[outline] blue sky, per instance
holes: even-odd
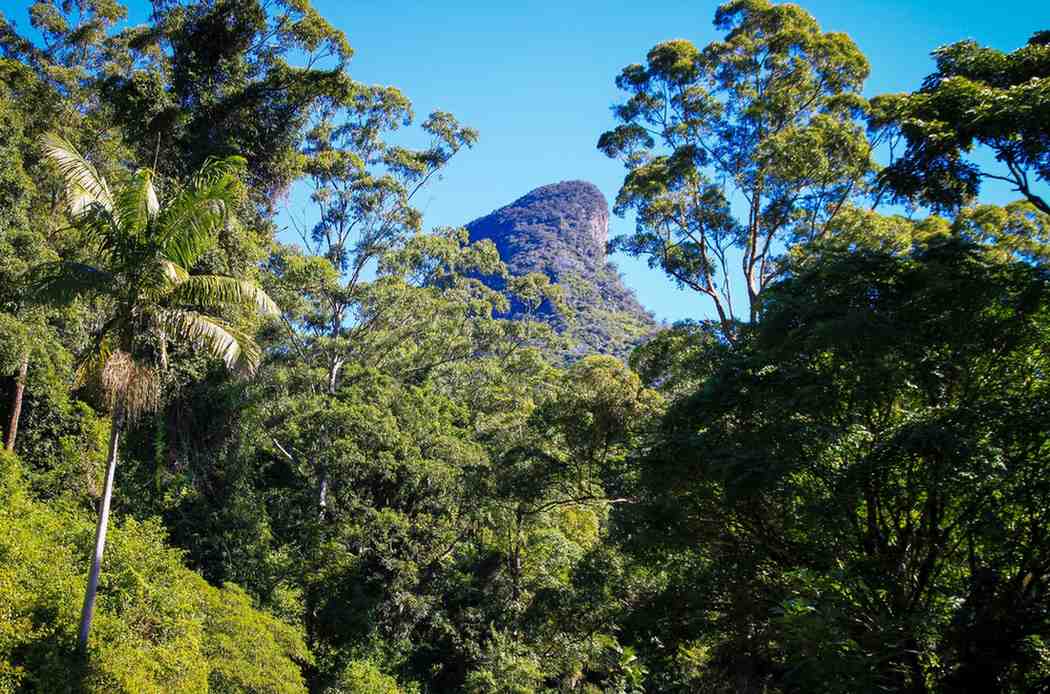
[[[347,34],[355,52],[349,71],[359,81],[397,86],[412,100],[419,118],[436,109],[448,110],[481,132],[480,143],[454,160],[441,179],[418,199],[427,227],[462,224],[512,201],[541,184],[577,178],[594,182],[611,202],[623,178],[622,166],[595,150],[596,138],[614,124],[608,107],[620,98],[612,80],[624,65],[641,61],[655,43],[672,38],[686,38],[701,46],[717,37],[711,22],[718,3],[654,0],[645,3],[577,2],[377,1],[313,0],[320,13]],[[1050,28],[1050,14],[1041,0],[1001,0],[993,5],[973,0],[880,1],[868,0],[812,0],[801,3],[826,30],[847,32],[869,58],[872,73],[865,90],[867,95],[915,89],[932,68],[929,52],[938,46],[967,38],[1008,51],[1022,45],[1035,30]],[[710,316],[712,308],[704,298],[678,289],[660,271],[648,269],[643,261],[614,255],[626,281],[658,318],[672,320]],[[24,27],[28,0],[0,0],[0,9]],[[1002,186],[985,188],[985,200],[1002,203],[1016,197]],[[130,23],[144,21],[149,7],[143,0],[131,1]],[[629,232],[633,221],[612,217],[610,235]],[[289,207],[300,217],[307,206],[301,192],[290,198]]]
[[[597,136],[614,124],[608,108],[620,97],[612,81],[622,66],[641,61],[655,43],[672,38],[686,38],[701,46],[717,37],[712,21],[717,2],[652,1],[644,3],[576,2],[401,2],[391,3],[315,0],[315,6],[327,19],[346,32],[355,50],[350,73],[360,81],[395,85],[411,98],[419,115],[440,107],[481,131],[479,144],[453,161],[442,179],[419,200],[428,226],[459,225],[510,202],[538,186],[565,179],[583,179],[595,183],[611,202],[624,176],[621,165],[596,151]],[[1041,1],[1003,0],[993,6],[972,0],[909,2],[819,0],[801,3],[825,29],[849,33],[873,65],[866,94],[913,90],[932,69],[931,49],[967,37],[1008,51],[1022,45],[1035,30],[1050,27],[1050,15]],[[639,260],[614,255],[613,259],[644,305],[662,319],[700,318],[711,314],[710,302],[690,292],[678,290],[668,278]],[[610,234],[630,232],[632,220],[612,217]],[[1008,191],[987,189],[988,201],[1012,200]]]

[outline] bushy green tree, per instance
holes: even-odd
[[[299,152],[305,131],[322,106],[343,94],[351,83],[344,69],[353,53],[343,32],[335,28],[306,1],[225,0],[187,3],[162,0],[154,3],[150,25],[124,30],[113,39],[128,45],[132,59],[124,69],[96,75],[99,90],[116,123],[132,145],[138,161],[152,161],[159,150],[166,155],[154,164],[161,175],[179,180],[189,179],[210,157],[248,154],[246,174],[249,198],[263,216],[244,215],[254,222],[263,222],[276,211],[275,203],[301,174]]]
[[[1048,288],[1042,271],[957,240],[937,240],[906,255],[865,252],[835,255],[768,291],[756,332],[728,358],[692,397],[680,400],[665,424],[665,441],[645,467],[647,519],[638,529],[646,541],[664,545],[677,562],[662,590],[670,623],[661,625],[662,639],[676,633],[679,648],[706,648],[705,667],[738,691],[885,688],[901,691],[1028,691],[1048,673],[1041,645],[1050,614],[1043,592],[1047,490],[1044,428],[1036,424],[1048,393],[1043,373]]]
[[[1035,209],[1050,215],[1050,203],[1038,186],[1050,183],[1050,31],[1036,32],[1025,46],[1007,53],[967,40],[944,46],[933,52],[937,70],[925,78],[922,88],[912,93],[884,95],[873,99],[869,126],[895,142],[902,142],[905,150],[878,174],[881,185],[897,199],[918,200],[938,210],[953,210],[973,202],[983,180],[992,179],[1007,182]],[[989,148],[1001,166],[997,169],[981,165],[968,155],[976,148]]]
[[[19,461],[9,454],[0,455],[0,574],[0,691],[169,692],[179,691],[290,694],[306,692],[299,666],[311,657],[298,630],[254,609],[246,595],[232,584],[220,589],[211,586],[181,565],[181,553],[165,545],[163,529],[155,522],[127,521],[113,528],[100,595],[100,610],[87,662],[78,654],[74,626],[83,579],[81,556],[90,552],[93,528],[90,516],[67,505],[46,504],[32,500],[21,477]]]

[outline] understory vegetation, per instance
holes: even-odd
[[[400,90],[355,81],[348,38],[304,0],[154,0],[148,23],[130,27],[119,0],[35,0],[23,17],[0,16],[0,423],[0,692],[544,693],[1045,692],[1050,680],[1050,31],[1020,37],[1011,53],[964,41],[936,49],[928,78],[911,93],[863,97],[870,64],[848,35],[826,32],[804,8],[761,0],[731,0],[715,11],[719,40],[701,48],[681,39],[660,43],[614,78],[623,95],[610,129],[594,104],[597,148],[627,168],[612,211],[633,217],[632,231],[609,242],[709,301],[712,317],[653,329],[628,295],[611,297],[632,311],[578,309],[594,326],[548,320],[568,289],[582,303],[594,274],[513,273],[491,239],[472,243],[466,229],[428,228],[416,196],[484,136],[441,110],[420,118]],[[310,219],[280,231],[281,205],[293,187],[309,190]],[[1017,200],[994,206],[981,193],[988,180],[1009,184]]]

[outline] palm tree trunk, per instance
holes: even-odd
[[[14,451],[15,443],[17,435],[28,368],[29,354],[27,350],[23,355],[20,364],[16,382],[11,415],[8,429],[6,445],[6,450],[10,452]]]
[[[89,575],[80,624],[78,644],[81,651],[86,652],[88,637],[93,617],[100,571],[108,524],[113,486],[118,455],[119,439],[124,425],[125,411],[123,399],[121,397],[113,408],[106,477],[101,507],[96,531],[95,550]]]

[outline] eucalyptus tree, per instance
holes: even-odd
[[[598,147],[608,156],[621,159],[629,170],[613,207],[619,215],[633,209],[637,220],[636,232],[613,240],[614,247],[633,255],[646,257],[676,282],[711,298],[726,336],[732,340],[736,311],[733,286],[738,280],[730,269],[739,254],[748,317],[756,319],[759,294],[781,273],[777,255],[784,245],[827,236],[830,223],[860,189],[871,168],[869,143],[858,120],[866,105],[859,92],[869,71],[868,62],[847,34],[822,32],[814,18],[795,4],[774,5],[766,0],[734,0],[717,8],[714,24],[727,35],[701,49],[682,39],[660,43],[648,52],[646,63],[626,66],[615,81],[629,98],[613,108],[620,125],[600,136]]]
[[[153,172],[142,168],[113,189],[94,166],[58,135],[48,134],[41,139],[44,154],[64,176],[69,216],[86,241],[96,246],[97,265],[62,260],[40,267],[36,290],[51,301],[69,301],[79,298],[95,299],[100,316],[92,348],[81,369],[84,377],[97,379],[112,414],[107,467],[93,556],[79,630],[79,646],[85,650],[92,618],[107,529],[120,436],[128,421],[159,406],[160,371],[167,366],[169,341],[186,343],[220,358],[228,367],[253,372],[262,354],[245,328],[221,316],[250,310],[269,316],[280,312],[267,294],[252,282],[233,276],[189,274],[197,262],[215,243],[217,232],[232,221],[230,211],[242,193],[238,174],[244,160],[233,158],[209,161],[187,185],[161,204],[153,185]]]
[[[415,196],[435,177],[462,148],[471,146],[477,139],[477,132],[459,124],[451,114],[435,111],[422,124],[423,133],[430,139],[427,147],[416,150],[390,144],[383,139],[400,126],[412,123],[413,114],[409,100],[395,88],[354,84],[326,111],[308,135],[304,166],[312,191],[311,200],[317,208],[317,221],[309,230],[299,229],[303,247],[333,270],[330,281],[320,287],[320,311],[302,324],[310,331],[323,337],[319,344],[326,367],[327,388],[333,391],[344,360],[342,355],[353,335],[354,315],[369,270],[383,255],[422,230],[422,215],[413,205]]]
[[[290,301],[289,324],[299,356],[323,377],[318,387],[331,398],[338,390],[341,371],[353,358],[360,339],[389,314],[390,296],[377,304],[370,276],[382,257],[422,231],[422,215],[414,205],[415,196],[444,169],[453,156],[476,141],[478,134],[445,112],[434,112],[420,125],[428,144],[419,150],[388,143],[390,133],[412,122],[413,114],[409,100],[398,89],[349,83],[328,103],[307,135],[302,159],[317,217],[313,224],[296,223],[302,246],[282,248],[272,259],[279,288]],[[324,514],[329,480],[323,465],[317,470],[319,507]]]

